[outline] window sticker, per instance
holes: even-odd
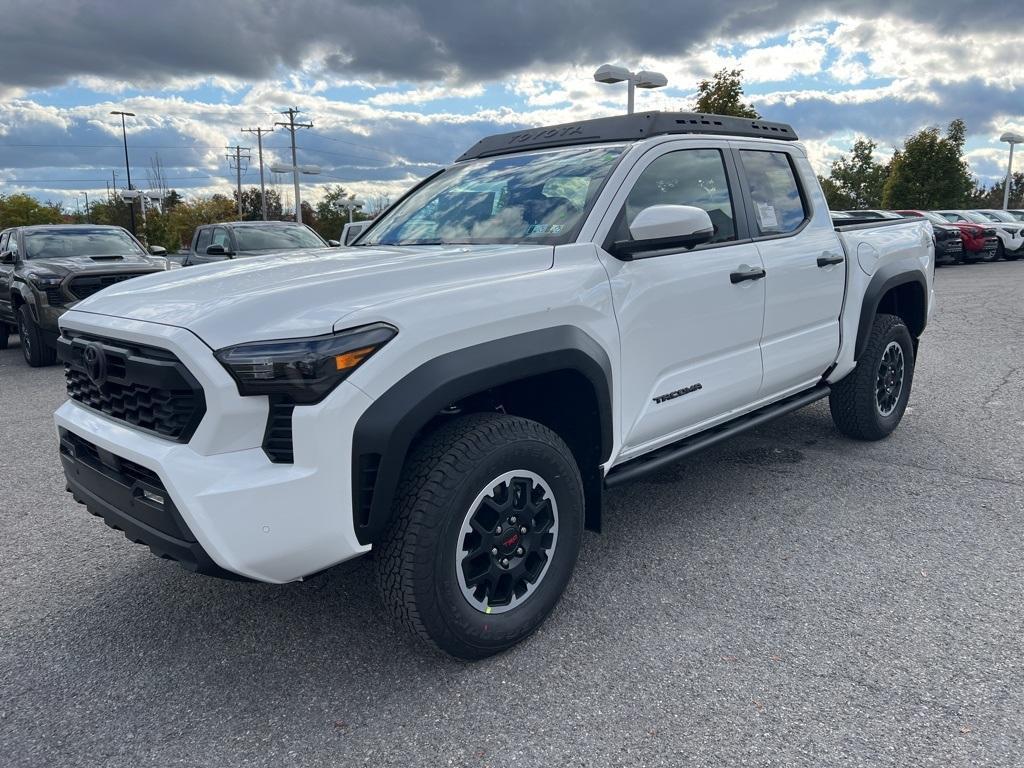
[[[763,230],[772,229],[778,229],[779,225],[774,206],[770,204],[761,202],[756,202],[757,212],[760,225]]]

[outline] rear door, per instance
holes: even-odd
[[[755,274],[762,265],[758,250],[748,236],[742,201],[736,192],[736,171],[726,142],[688,140],[656,145],[638,161],[615,196],[598,233],[598,242],[605,243],[600,255],[609,274],[616,318],[620,328],[623,458],[642,453],[674,440],[732,412],[750,406],[761,386],[760,340],[765,298],[764,279],[735,280],[734,274]],[[628,222],[642,209],[655,204],[691,205],[706,209],[716,229],[712,242],[690,249],[662,250],[627,261],[616,259],[608,250],[610,243],[629,238]]]
[[[737,166],[742,177],[750,230],[766,271],[764,327],[761,342],[764,371],[760,397],[769,399],[803,387],[818,379],[836,359],[840,344],[840,320],[846,284],[845,255],[832,224],[828,209],[808,161],[798,147],[768,147],[763,143],[734,142]]]

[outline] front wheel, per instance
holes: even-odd
[[[838,430],[850,437],[862,440],[879,440],[889,435],[900,423],[908,402],[912,385],[915,361],[913,342],[908,328],[899,316],[880,314],[875,317],[866,347],[854,370],[832,388],[829,401],[833,421]]]
[[[411,452],[395,502],[394,520],[377,556],[378,578],[384,600],[395,617],[419,637],[444,652],[465,659],[479,659],[506,650],[531,634],[553,609],[570,580],[580,547],[583,525],[583,491],[579,472],[570,450],[557,434],[537,422],[501,414],[479,414],[457,419],[428,436]]]
[[[18,329],[23,355],[27,363],[33,367],[41,367],[51,365],[56,361],[56,350],[46,344],[42,331],[32,316],[30,308],[27,304],[23,304],[18,311]]]

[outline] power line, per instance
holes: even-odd
[[[295,200],[295,219],[297,223],[301,223],[302,219],[299,178],[299,169],[297,164],[296,145],[296,130],[299,128],[305,128],[312,129],[313,123],[295,123],[295,116],[301,111],[293,106],[280,113],[288,115],[288,123],[280,122],[276,122],[274,125],[284,127],[290,131],[291,144],[292,168],[294,184]]]
[[[256,133],[258,142],[258,153],[260,180],[261,198],[262,220],[267,221],[268,217],[264,176],[264,170],[262,150],[262,135],[265,133],[270,133],[274,131],[273,127],[268,129],[258,127],[256,128],[243,128],[242,132]]]

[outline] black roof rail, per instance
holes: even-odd
[[[687,112],[654,112],[648,112],[595,119],[493,135],[483,138],[459,157],[457,161],[510,153],[528,149],[537,149],[603,142],[632,141],[660,135],[697,133],[747,138],[752,137],[794,141],[798,138],[793,128],[787,124],[756,119]]]

